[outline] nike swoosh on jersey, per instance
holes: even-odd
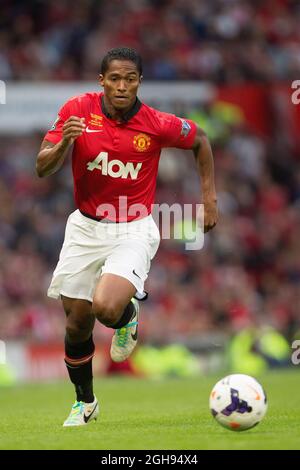
[[[90,129],[89,127],[85,127],[87,128],[85,129],[87,133],[96,133],[103,132],[103,131],[101,128],[100,130]]]
[[[85,413],[84,415],[84,422],[87,423],[94,412],[96,408],[98,403],[96,403],[96,404],[91,412],[87,417]]]

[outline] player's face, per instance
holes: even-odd
[[[99,76],[99,82],[104,89],[105,97],[116,110],[125,111],[131,108],[135,102],[138,89],[141,82],[141,77],[135,63],[129,60],[112,60],[109,64],[108,70],[104,74]]]

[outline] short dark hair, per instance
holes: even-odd
[[[128,60],[133,62],[136,66],[141,77],[142,73],[142,59],[136,50],[126,47],[117,47],[119,48],[114,48],[107,52],[102,61],[101,66],[101,74],[104,75],[108,69],[109,65],[112,60]]]

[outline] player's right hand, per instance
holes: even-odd
[[[76,116],[70,116],[65,122],[63,126],[63,140],[64,140],[70,144],[73,144],[74,140],[78,137],[81,136],[84,131],[86,127],[85,122],[85,118],[80,118]]]

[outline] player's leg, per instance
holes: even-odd
[[[158,248],[160,239],[159,232],[151,216],[140,220],[117,226],[110,253],[101,269],[101,278],[95,289],[92,309],[99,321],[109,327],[116,329],[112,340],[111,357],[115,362],[120,362],[129,357],[137,342],[137,327],[139,312],[138,302],[134,297],[141,299],[146,298],[144,287],[150,268],[151,262]]]
[[[72,408],[71,413],[67,420],[65,421],[64,426],[75,426],[87,424],[90,421],[97,418],[99,411],[98,403],[93,391],[93,385],[92,362],[95,348],[92,335],[95,319],[91,307],[91,302],[80,299],[74,299],[62,296],[62,301],[66,316],[65,355],[65,361],[71,382],[74,384],[76,393],[76,401]]]
[[[138,302],[133,297],[136,292],[136,288],[129,280],[124,277],[109,273],[102,275],[94,294],[92,310],[97,319],[106,326],[116,330],[112,340],[111,351],[111,357],[116,362],[124,361],[130,355],[137,343],[137,329],[139,309]]]

